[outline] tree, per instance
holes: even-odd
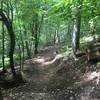
[[[10,61],[10,65],[13,75],[14,79],[16,76],[16,74],[14,66],[14,61],[13,57],[15,45],[15,34],[13,30],[12,22],[11,21],[5,12],[1,9],[0,8],[0,12],[1,22],[2,20],[7,28],[10,38],[10,45],[9,56],[10,60],[8,61]]]
[[[5,60],[4,62],[5,59],[5,55],[4,57],[5,51],[5,47],[4,40],[5,36],[4,29],[4,23],[2,21],[2,60],[3,68],[3,72],[7,71],[5,69]],[[3,9],[3,1],[1,1],[1,9]]]
[[[72,44],[73,52],[74,56],[76,56],[76,52],[77,53],[79,49],[80,38],[80,34],[81,20],[81,14],[82,4],[83,0],[78,0],[77,3],[76,8],[76,12],[74,20],[73,30],[72,35]]]
[[[1,91],[1,87],[0,89],[0,100],[3,100],[2,92]]]

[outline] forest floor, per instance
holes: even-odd
[[[80,57],[79,60],[75,61],[72,57],[65,58],[62,54],[59,54],[59,52],[55,52],[62,48],[59,46],[53,47],[55,46],[49,46],[40,51],[33,59],[26,60],[25,63],[24,68],[24,72],[27,78],[27,82],[17,87],[15,87],[8,89],[2,89],[2,93],[4,98],[4,100],[100,100],[100,86],[99,82],[100,74],[100,64],[98,63],[89,63],[86,58],[86,56]]]

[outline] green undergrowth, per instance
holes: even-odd
[[[82,52],[85,52],[86,48],[88,48],[89,46],[93,46],[94,41],[93,41],[93,36],[85,36],[80,39],[80,49]],[[65,44],[59,49],[59,53],[61,53],[65,58],[68,58],[71,57],[73,53],[72,53],[72,47],[71,47],[71,43]],[[20,64],[20,58],[19,55],[16,54],[14,54],[14,63],[15,63],[15,65],[17,65]],[[9,66],[9,58],[7,57],[7,55],[5,55],[5,66],[7,66],[7,67]],[[2,67],[2,59],[0,59],[0,68]],[[99,39],[100,37],[99,35],[95,35],[96,39]],[[25,59],[28,59],[27,56],[25,56]],[[26,54],[25,54],[26,55]]]
[[[93,40],[93,36],[85,36],[81,38],[80,41],[80,51],[85,52],[88,47],[93,46],[94,42]],[[71,45],[68,46],[67,44],[63,46],[60,50],[60,51],[63,55],[66,59],[67,58],[71,56],[72,56],[72,49]],[[100,38],[100,36],[99,35],[95,35],[96,39],[96,40]]]
[[[14,55],[14,64],[16,65],[20,64],[20,59],[19,55],[15,54]],[[8,58],[5,54],[5,60],[4,58],[5,66],[6,67],[8,68],[9,66],[9,56]],[[2,59],[0,59],[0,68],[2,68]],[[26,56],[25,59],[27,58]]]

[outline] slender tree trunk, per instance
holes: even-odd
[[[0,100],[3,100],[3,94],[2,96],[1,86],[0,88]]]
[[[20,63],[20,71],[22,71],[22,60],[21,51],[21,47],[19,42],[18,47],[19,47],[19,51]]]
[[[39,53],[38,52],[38,33],[35,33],[35,43],[34,50],[35,48],[34,53],[35,54]]]
[[[71,31],[71,23],[69,21],[70,25],[69,23],[67,33],[66,35],[67,39],[66,38],[67,42],[70,42],[71,38],[71,33],[70,35]]]
[[[2,21],[2,59],[3,71],[3,72],[7,71],[5,69],[5,60],[4,62],[5,58],[4,54],[5,52],[5,47],[4,40],[5,36],[4,31],[4,23]],[[1,11],[3,8],[3,0],[1,3]]]
[[[34,45],[33,43],[34,47],[34,54],[37,54],[38,52],[38,35],[37,30],[38,32],[38,27],[35,22],[34,24],[33,22],[32,33],[32,37],[33,35],[35,39],[36,40],[32,39],[34,42],[33,41]]]
[[[40,38],[40,34],[41,26],[43,21],[44,15],[42,15],[40,23],[38,20],[40,19],[38,19],[38,15],[36,15],[37,18],[35,19],[37,19],[35,23],[35,27],[34,30],[35,28],[34,35],[35,39],[35,43],[34,50],[35,48],[34,53],[35,54],[39,53],[38,52],[38,47]]]
[[[34,54],[37,54],[38,52],[38,41],[39,43],[38,39],[39,41],[38,36],[38,27],[39,29],[38,23],[39,25],[38,21],[36,21],[35,25],[35,29],[34,36],[35,40],[34,43],[35,41],[34,48]],[[38,20],[38,19],[37,18],[37,20]]]
[[[11,69],[14,77],[15,79],[16,75],[16,74],[14,66],[14,57],[13,57],[15,45],[15,34],[13,30],[12,22],[10,20],[1,9],[0,11],[0,15],[2,19],[1,20],[3,21],[7,28],[10,38],[10,46],[9,55],[10,61],[9,59]]]
[[[10,66],[12,70],[13,76],[16,77],[16,74],[14,66],[14,57],[13,57],[15,45],[15,35],[13,31],[12,25],[8,28],[8,32],[10,33],[10,49],[9,54],[10,62]],[[9,28],[10,28],[10,29],[9,30]]]
[[[26,47],[28,58],[32,57],[31,56],[31,54],[28,41],[25,41]]]
[[[56,29],[54,35],[54,45],[60,43],[60,39],[58,33],[58,29]]]
[[[11,0],[9,2],[10,9],[12,10],[10,10],[11,16],[11,21],[13,25],[13,18],[14,20],[13,16],[14,18],[13,13],[13,7],[11,1]]]
[[[21,36],[20,35],[21,39],[22,49],[22,71],[23,69],[25,57],[25,49],[24,51],[25,47],[24,49],[24,43],[22,33],[20,28],[20,32]]]
[[[25,44],[27,52],[28,59],[29,58],[31,57],[31,54],[28,41],[26,39]],[[25,26],[24,25],[24,30],[25,38],[27,38],[27,30]]]
[[[74,57],[79,49],[80,38],[80,34],[81,20],[81,12],[82,4],[83,0],[79,0],[77,7],[77,11],[74,21],[73,31],[72,36],[72,45],[73,51]]]
[[[54,37],[53,42],[54,40],[54,46],[56,42],[56,32],[55,30]]]
[[[4,23],[2,21],[2,60],[3,68],[3,72],[7,71],[5,69],[5,60],[4,62],[5,58],[4,53],[5,53],[5,49],[4,38],[5,37],[4,32]]]

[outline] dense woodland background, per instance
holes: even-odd
[[[61,65],[61,69],[63,65],[67,67],[71,66],[75,66],[73,67],[69,67],[74,70],[72,72],[76,70],[72,68],[78,67],[77,70],[80,70],[82,63],[84,67],[84,68],[82,66],[82,72],[85,68],[84,74],[87,70],[86,66],[91,65],[89,66],[94,66],[94,64],[90,64],[90,61],[95,59],[95,60],[99,62],[100,52],[100,40],[99,36],[100,32],[100,0],[0,0],[0,78],[1,76],[0,84],[8,83],[5,85],[12,83],[11,85],[13,84],[22,82],[22,80],[25,82],[24,68],[31,65],[31,68],[38,66],[38,64],[32,65],[30,62],[28,66],[26,63],[27,61],[29,62],[36,57],[38,58],[42,55],[46,59],[47,56],[51,58],[47,61],[53,60],[51,61],[55,64],[52,67],[59,66],[58,62],[63,63],[62,59],[61,61],[58,60],[59,56],[57,60],[55,55],[59,54],[63,56],[59,57],[70,64],[65,63],[65,64]],[[54,99],[54,100],[84,100],[82,99],[76,99],[71,95],[72,96],[68,95],[69,96],[61,99],[58,98]],[[12,75],[13,79],[8,81],[9,77],[7,80],[4,76],[8,73],[12,73]],[[63,72],[62,73],[67,73],[68,70],[63,69],[63,71],[62,70],[58,69],[61,70],[57,73]],[[6,100],[24,100],[26,99],[3,99]],[[58,89],[64,85],[60,84],[57,87]],[[29,99],[29,97],[27,100],[41,100],[39,99]],[[68,79],[66,77],[62,76],[63,80]],[[58,76],[57,84],[60,80],[61,81]],[[53,100],[53,99],[42,99],[45,100]],[[1,92],[3,91],[2,88],[2,84],[1,87]],[[56,65],[54,62],[58,61]],[[34,77],[34,70],[32,74]],[[84,65],[86,61],[87,65]],[[67,84],[66,80],[64,84]],[[87,99],[85,98],[87,100],[93,100],[91,99]],[[70,82],[72,83],[73,78]],[[93,99],[94,100],[100,100],[98,99]],[[52,52],[50,55],[48,53]],[[75,77],[73,75],[71,78]],[[49,85],[47,86],[51,89]],[[51,72],[55,71],[55,69]],[[54,87],[56,87],[56,84],[55,85]],[[67,86],[64,87],[68,87],[68,84]],[[96,65],[95,68],[96,70]]]

